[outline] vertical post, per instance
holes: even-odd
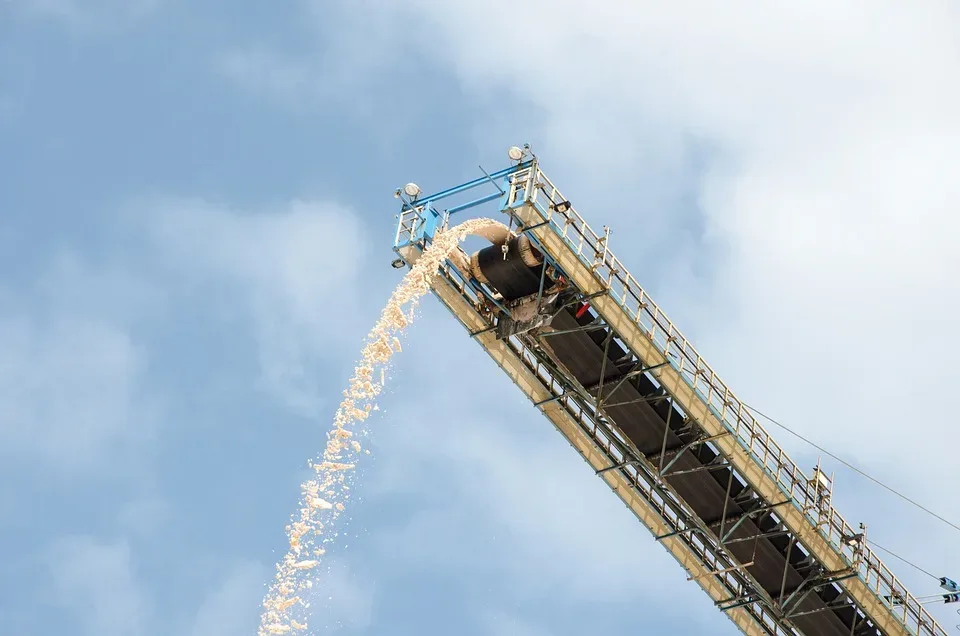
[[[609,226],[604,226],[603,251],[601,257],[601,267],[605,263],[608,250],[608,243],[610,234],[610,230]]]
[[[527,204],[532,202],[534,198],[534,194],[537,176],[539,169],[536,159],[534,159],[531,163],[525,188],[524,195],[524,203]]]
[[[670,422],[673,410],[674,410],[672,402],[669,398],[667,399],[668,413],[665,422],[665,429],[659,461],[658,469],[661,475],[663,471],[664,459],[668,437],[670,430]]]
[[[782,599],[785,592],[786,582],[790,564],[790,559],[793,547],[796,540],[795,536],[791,536],[788,544],[788,548],[786,554],[785,564],[781,584],[780,591],[777,600],[778,603],[782,602]]]
[[[597,407],[598,411],[602,408],[603,398],[602,393],[604,386],[606,369],[609,356],[609,347],[614,335],[614,331],[613,327],[607,324],[608,332],[604,343],[603,354],[603,358],[601,362],[601,367],[597,395]]]
[[[734,478],[734,472],[732,464],[729,468],[729,477],[724,500],[724,504],[721,515],[721,522],[719,534],[718,536],[722,538],[724,533],[730,496],[732,489],[732,485]]]

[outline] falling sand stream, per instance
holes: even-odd
[[[501,223],[488,219],[472,219],[436,235],[434,240],[395,289],[382,311],[379,320],[369,334],[359,362],[334,418],[334,426],[327,436],[328,440],[321,462],[309,461],[316,476],[303,483],[299,514],[286,529],[289,539],[289,551],[276,565],[276,575],[264,599],[259,636],[306,631],[309,603],[305,599],[314,583],[313,573],[325,551],[323,547],[337,536],[329,533],[349,497],[349,476],[362,449],[350,428],[350,424],[364,422],[376,407],[375,401],[384,386],[386,368],[393,354],[401,351],[398,336],[413,320],[419,300],[426,294],[442,263],[450,256],[466,236],[472,234],[486,236],[508,232]]]

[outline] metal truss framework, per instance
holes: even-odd
[[[578,329],[603,332],[604,353],[615,340],[628,355],[620,362],[633,370],[608,386],[583,387],[546,355],[543,344],[552,334],[532,332],[497,340],[495,319],[485,310],[485,290],[447,262],[433,288],[437,295],[495,360],[682,565],[721,610],[746,634],[801,634],[791,619],[810,613],[797,611],[806,596],[833,586],[840,594],[819,611],[853,607],[851,634],[947,634],[866,546],[850,546],[843,540],[856,534],[828,503],[824,503],[801,470],[782,451],[649,298],[608,249],[609,233],[596,235],[531,160],[405,207],[400,216],[395,248],[411,264],[429,241],[433,230],[446,224],[451,212],[499,199],[515,231],[527,232],[550,261],[565,273],[598,314],[593,322]],[[669,405],[666,431],[671,431],[669,417],[675,412],[682,414],[681,445],[669,447],[666,432],[660,452],[641,454],[608,416],[608,409],[624,403],[604,403],[622,384],[643,374],[658,390],[641,400]],[[714,461],[691,470],[729,469],[728,500],[735,483],[741,486],[735,500],[744,512],[715,519],[700,519],[667,482],[667,478],[688,472],[672,470],[681,457],[705,445],[715,453]],[[786,564],[795,549],[806,554],[803,584],[788,588],[786,570],[778,593],[768,592],[748,573],[751,562],[739,562],[727,549],[733,543],[777,536],[787,536]],[[432,204],[450,193],[464,191],[487,182],[496,184],[499,192],[439,214]],[[746,520],[763,521],[765,529],[752,536],[732,538],[734,533]],[[904,599],[896,605],[883,601],[884,597]]]

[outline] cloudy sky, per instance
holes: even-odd
[[[284,525],[296,505],[306,460],[318,451],[364,335],[400,275],[390,268],[397,186],[411,180],[434,191],[504,166],[509,144],[530,142],[551,176],[594,226],[612,225],[611,246],[741,397],[956,522],[960,515],[955,482],[957,311],[960,221],[960,7],[950,1],[801,3],[605,2],[373,0],[238,3],[221,0],[6,0],[0,3],[0,314],[0,623],[9,635],[228,636],[255,633],[263,587],[285,545]],[[320,577],[313,626],[316,634],[462,634],[535,636],[628,630],[678,634],[731,634],[732,626],[437,303],[430,299],[407,339],[380,416],[372,420],[355,503]],[[869,537],[939,575],[960,577],[957,531],[915,511],[831,461],[837,472],[837,505],[851,522],[867,522]],[[936,593],[935,582],[891,558],[888,563],[918,595]],[[816,463],[817,452],[783,433],[778,438],[805,467]],[[958,622],[950,607],[935,606],[945,628]]]

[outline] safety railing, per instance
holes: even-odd
[[[536,208],[549,226],[596,276],[608,293],[644,332],[717,418],[736,438],[741,445],[803,513],[808,522],[839,552],[865,583],[909,629],[918,634],[946,635],[945,631],[868,546],[847,542],[857,533],[829,502],[824,502],[806,474],[796,465],[753,416],[746,405],[736,397],[609,249],[609,233],[597,234],[571,205],[556,205],[567,201],[535,163],[505,175],[507,187],[501,207],[508,208],[526,202]],[[407,208],[399,215],[395,245],[405,245],[414,238],[422,210]]]
[[[394,243],[395,246],[403,245],[409,243],[415,235],[417,226],[422,220],[423,206],[409,207],[405,206],[398,218],[397,230]]]
[[[849,539],[857,533],[829,503],[824,504],[808,478],[751,414],[747,406],[738,399],[608,248],[609,233],[599,234],[588,225],[537,166],[533,165],[509,176],[506,207],[529,204],[538,210],[550,227],[594,274],[610,295],[641,329],[721,422],[802,512],[807,520],[840,553],[866,584],[908,628],[919,634],[946,635],[944,630],[866,544],[850,545]],[[885,599],[903,599],[896,604]]]
[[[567,388],[556,372],[525,346],[520,338],[514,336],[506,340],[507,345],[533,375],[537,377],[577,424],[580,429],[606,457],[611,465],[621,466],[620,471],[632,489],[647,502],[706,569],[719,579],[729,595],[725,610],[741,606],[772,636],[795,636],[796,632],[783,624],[757,596],[753,602],[742,602],[754,594],[753,586],[743,579],[738,567],[722,552],[701,534],[685,531],[695,526],[691,519],[693,513],[689,511],[654,479],[635,464],[628,462],[635,458],[624,453],[629,444],[616,430],[598,422],[597,414],[580,402]],[[476,308],[481,302],[478,293],[449,262],[441,265],[441,273],[452,286]]]

